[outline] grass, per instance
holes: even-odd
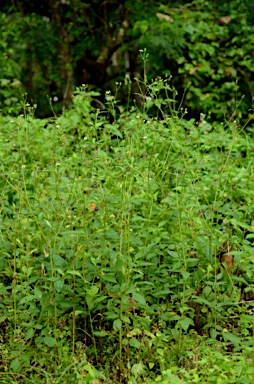
[[[185,119],[181,109],[175,110],[175,102],[169,95],[172,90],[167,83],[158,79],[151,85],[147,85],[148,94],[143,110],[118,108],[112,96],[108,97],[110,116],[91,107],[92,98],[97,95],[83,87],[76,91],[73,109],[54,119],[40,120],[33,118],[33,108],[25,107],[23,115],[16,118],[1,117],[0,151],[1,155],[1,190],[0,325],[1,383],[189,383],[252,383],[254,378],[253,315],[254,270],[253,243],[254,232],[253,211],[254,180],[253,175],[253,129],[251,125],[242,128],[232,119],[223,123],[209,123],[203,114],[199,122]],[[158,117],[149,117],[152,110],[158,113]],[[162,99],[162,92],[168,96]]]

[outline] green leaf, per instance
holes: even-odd
[[[88,309],[91,310],[93,309],[95,302],[94,304],[95,299],[94,301],[94,296],[92,296],[89,294],[87,294],[86,297],[86,302],[88,306]]]
[[[168,289],[162,289],[164,290],[160,290],[152,293],[152,296],[157,297],[161,297],[166,296],[171,293],[172,293],[172,290]]]
[[[92,333],[96,336],[103,337],[108,336],[108,333],[105,331],[95,331]]]
[[[106,231],[105,234],[106,238],[113,240],[118,240],[119,238],[119,234],[115,231],[112,229],[110,229]]]
[[[122,323],[120,319],[118,319],[114,321],[113,324],[113,329],[116,331],[122,328]]]
[[[187,331],[190,325],[194,325],[193,320],[187,317],[183,318],[185,319],[179,320],[179,324],[181,325],[184,331]]]
[[[181,271],[181,273],[183,277],[184,281],[185,281],[189,278],[190,274],[189,272],[185,271]]]
[[[140,293],[134,292],[132,295],[133,299],[138,303],[139,303],[144,306],[146,306],[147,305],[145,299]]]
[[[23,297],[20,301],[19,303],[22,304],[35,300],[37,298],[33,295],[30,295]]]
[[[134,364],[131,369],[132,373],[134,374],[135,378],[140,375],[143,371],[144,370],[143,365],[141,362],[137,364]]]
[[[107,129],[109,133],[114,135],[122,139],[122,133],[118,130],[116,126],[109,124],[104,124],[105,128],[107,128]]]
[[[75,316],[78,316],[80,314],[84,314],[85,312],[81,310],[76,310],[75,312]]]
[[[129,317],[128,317],[124,315],[122,315],[121,320],[126,323],[130,323],[130,321]]]
[[[75,270],[69,270],[65,273],[68,274],[76,276],[83,278],[83,277],[79,271]]]
[[[111,276],[108,274],[106,275],[102,275],[100,276],[102,280],[114,283],[116,284],[117,282],[115,278],[116,277]]]
[[[46,345],[50,347],[54,347],[57,343],[57,340],[56,342],[55,338],[49,336],[45,336],[47,337],[44,337],[43,341]]]
[[[89,295],[90,294],[92,296],[94,296],[98,293],[99,289],[98,287],[94,285],[94,286],[91,287],[90,290],[87,291]]]
[[[212,339],[216,340],[217,335],[218,335],[217,331],[213,328],[211,329],[210,330],[210,335]]]
[[[30,356],[28,355],[23,355],[21,356],[22,360],[23,361],[28,364],[30,364]]]
[[[56,281],[54,285],[55,285],[56,290],[59,294],[61,292],[64,285],[64,280],[59,280],[57,281]]]
[[[33,328],[29,328],[26,332],[25,337],[26,340],[30,339],[34,336],[35,330]]]
[[[230,332],[222,332],[223,336],[225,341],[229,341],[233,343],[235,346],[239,346],[242,342],[241,338],[235,335]]]
[[[5,265],[6,265],[6,261],[5,256],[0,256],[0,269],[3,270]]]
[[[15,359],[11,362],[10,367],[14,372],[16,372],[20,369],[21,365],[21,363],[19,359],[20,358],[17,358]]]
[[[53,254],[52,258],[54,263],[55,263],[55,265],[60,267],[65,265],[65,260],[60,256],[56,254]]]
[[[230,220],[232,224],[236,227],[241,227],[251,232],[254,232],[254,227],[251,226],[244,222],[241,222],[235,219],[232,219]]]
[[[34,327],[36,329],[41,330],[43,327],[43,325],[39,324],[35,324]]]
[[[129,345],[138,349],[139,347],[140,349],[141,343],[135,338],[131,338],[129,341]]]
[[[35,338],[35,343],[38,348],[40,344],[41,345],[43,341],[43,337],[40,336]]]
[[[117,313],[113,312],[108,312],[105,314],[107,319],[114,319],[118,318],[119,315]]]
[[[67,300],[59,300],[59,304],[62,308],[66,309],[70,308],[74,306],[74,301],[71,299]]]
[[[37,299],[40,299],[42,296],[42,292],[39,288],[35,286],[34,289],[34,294]]]
[[[46,224],[51,228],[52,228],[52,227],[48,220],[45,219]]]

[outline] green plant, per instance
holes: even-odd
[[[253,373],[252,356],[253,352],[252,317],[252,302],[243,296],[248,292],[253,292],[252,249],[253,227],[252,126],[242,130],[235,121],[210,124],[203,114],[198,122],[184,120],[184,111],[175,104],[175,91],[169,82],[158,77],[152,85],[146,80],[142,112],[134,108],[127,112],[120,108],[120,117],[113,114],[117,100],[109,98],[112,120],[103,112],[91,107],[92,99],[99,96],[84,86],[77,89],[72,108],[54,119],[38,120],[33,117],[33,108],[25,104],[23,114],[16,118],[1,117],[0,156],[6,160],[1,163],[1,258],[0,311],[2,368],[12,381],[61,383],[98,381],[135,383],[171,380],[178,382],[203,381],[217,382],[218,376],[229,382],[251,381]],[[231,364],[225,345],[232,348],[236,364]],[[150,108],[155,107],[159,117],[149,117]],[[241,364],[250,365],[249,370],[241,370]],[[241,349],[245,357],[238,356]],[[218,349],[214,357],[214,345]]]

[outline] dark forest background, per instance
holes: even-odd
[[[51,97],[55,113],[61,113],[63,107],[70,108],[73,92],[77,86],[88,84],[92,90],[100,91],[99,101],[104,103],[105,92],[109,90],[115,92],[117,82],[123,84],[117,94],[123,104],[127,102],[127,91],[129,86],[136,102],[140,105],[139,88],[135,79],[144,77],[144,64],[140,58],[140,50],[146,48],[149,55],[145,73],[148,79],[153,79],[157,76],[172,76],[172,84],[177,89],[179,102],[185,92],[184,107],[188,108],[188,117],[197,117],[202,112],[217,119],[222,119],[226,116],[230,116],[237,107],[238,118],[247,117],[250,113],[253,91],[254,21],[254,1],[243,1],[239,0],[227,1],[218,0],[208,1],[201,0],[189,1],[158,1],[152,0],[120,1],[95,0],[88,2],[77,0],[43,0],[39,1],[21,0],[1,1],[0,14],[0,106],[2,114],[18,113],[20,99],[37,105],[36,116],[43,117],[52,115],[49,99]]]

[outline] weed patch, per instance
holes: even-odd
[[[241,129],[234,120],[224,124],[210,124],[203,115],[199,122],[185,120],[173,107],[172,100],[155,99],[153,89],[172,92],[170,86],[159,79],[154,86],[148,89],[156,103],[151,105],[150,94],[142,110],[121,111],[119,117],[109,121],[105,114],[91,107],[93,94],[82,88],[77,91],[73,108],[54,120],[38,120],[26,112],[17,118],[1,117],[0,151],[1,157],[0,288],[0,330],[1,378],[11,383],[126,383],[253,382],[253,295],[254,289],[253,262],[253,190],[253,128]],[[149,116],[149,108],[155,105],[161,112],[160,119]],[[164,113],[165,102],[170,114]]]

